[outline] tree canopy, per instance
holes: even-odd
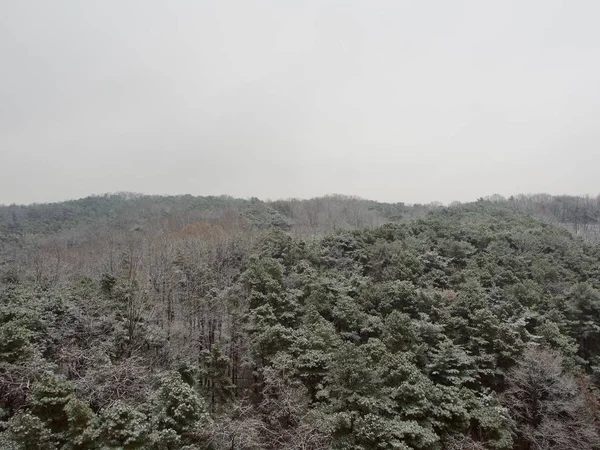
[[[428,449],[600,449],[597,393],[600,386],[600,249],[595,243],[516,207],[516,200],[492,199],[448,207],[435,206],[425,215],[402,205],[393,206],[345,198],[313,203],[242,201],[226,199],[120,197],[69,202],[60,207],[3,208],[0,225],[7,258],[0,267],[0,447],[10,449]],[[115,219],[126,214],[127,226]],[[129,211],[117,205],[137,205]]]

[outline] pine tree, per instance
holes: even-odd
[[[156,388],[152,395],[149,408],[150,421],[152,429],[151,440],[154,447],[158,449],[174,450],[186,445],[198,444],[206,441],[212,419],[211,419],[204,401],[191,386],[185,383],[178,372],[172,371],[161,376],[158,380]]]
[[[133,407],[124,403],[118,401],[113,404],[103,409],[94,420],[87,432],[88,436],[102,448],[111,449],[115,449],[135,450],[147,448],[149,444],[150,434],[150,426],[147,416],[140,411]]]

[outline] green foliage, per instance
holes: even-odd
[[[91,440],[99,444],[100,448],[111,449],[117,449],[122,448],[126,450],[131,450],[142,449],[149,445],[150,431],[150,426],[147,416],[140,411],[127,404],[121,402],[117,402],[102,410],[92,424],[87,433]]]
[[[0,327],[0,362],[13,363],[17,361],[26,359],[31,355],[33,350],[30,345],[30,340],[31,334],[28,329],[23,326],[11,321],[3,324]]]
[[[48,450],[52,449],[71,450],[81,450],[94,448],[92,442],[87,435],[87,429],[95,416],[89,406],[76,397],[72,386],[65,380],[55,376],[47,376],[35,384],[29,396],[29,409],[19,412],[8,421],[3,437],[13,448],[26,450],[33,449]]]
[[[168,372],[160,377],[157,382],[157,386],[150,400],[150,421],[152,430],[151,439],[155,447],[161,449],[177,449],[184,445],[189,445],[203,442],[206,438],[207,427],[211,424],[211,419],[204,401],[191,386],[185,383],[178,372]]]
[[[68,448],[81,449],[88,448],[89,444],[84,433],[94,416],[89,406],[76,397],[72,385],[62,378],[54,376],[48,376],[36,384],[29,397],[29,401],[32,414],[39,418],[48,430],[52,433],[54,438],[64,446],[68,444]]]
[[[225,406],[234,399],[235,391],[235,386],[228,374],[228,369],[230,365],[230,359],[224,354],[220,345],[216,343],[211,350],[204,350],[202,353],[202,366],[201,375],[206,381],[209,398],[212,412],[216,409],[218,405]]]
[[[51,432],[40,418],[29,413],[25,413],[16,414],[8,423],[7,431],[4,436],[7,450],[12,448],[20,450],[55,450],[57,447],[55,440]],[[3,443],[1,437],[0,443]]]
[[[0,447],[10,449],[227,449],[418,449],[429,450],[537,448],[578,448],[568,433],[574,429],[588,448],[597,448],[597,394],[600,384],[600,250],[552,226],[515,213],[502,202],[487,201],[441,209],[411,222],[370,227],[380,219],[410,215],[417,209],[339,197],[274,203],[188,196],[156,199],[108,196],[57,206],[13,208],[16,217],[0,230],[20,242],[21,233],[51,234],[57,241],[35,239],[22,251],[11,247],[19,258],[2,269],[0,284]],[[553,348],[542,368],[531,352],[532,345]],[[100,238],[85,234],[87,221],[103,217],[97,227],[109,233]],[[56,232],[77,224],[82,237],[61,241]],[[310,239],[284,232],[288,228]]]

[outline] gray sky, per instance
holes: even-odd
[[[600,193],[600,1],[577,1],[420,1],[169,0],[0,0],[0,203],[54,201],[107,192],[222,194],[268,198],[309,197],[331,193],[353,194],[377,200],[415,202],[469,200],[494,193],[542,192],[571,194]]]

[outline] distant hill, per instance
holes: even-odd
[[[128,193],[118,193],[92,196],[80,199],[54,203],[25,205],[0,205],[0,242],[7,245],[27,236],[47,237],[68,234],[73,238],[79,235],[119,230],[119,231],[144,230],[148,232],[172,232],[197,222],[218,222],[235,220],[249,227],[260,228],[274,227],[300,234],[321,234],[336,229],[352,229],[376,226],[384,223],[401,221],[423,216],[440,205],[436,204],[407,206],[403,203],[384,203],[346,196],[334,195],[304,200],[292,199],[266,202],[256,198],[242,199],[225,196],[159,196]]]
[[[514,211],[532,216],[552,224],[559,225],[590,242],[600,243],[600,195],[595,197],[589,196],[570,196],[564,195],[554,196],[546,194],[515,195],[507,198],[497,195],[486,198],[491,202],[504,204]]]
[[[388,203],[341,195],[332,195],[309,199],[291,199],[271,201],[263,201],[256,198],[243,199],[226,196],[194,196],[190,195],[164,196],[129,193],[116,193],[91,196],[76,200],[43,204],[21,205],[0,205],[0,243],[7,245],[27,236],[47,237],[69,234],[72,239],[79,235],[119,230],[123,231],[172,232],[197,222],[209,222],[236,221],[249,227],[262,228],[276,227],[300,235],[321,235],[336,229],[355,229],[378,226],[387,223],[399,223],[422,217],[428,213],[441,207],[441,203],[420,204]],[[550,223],[562,226],[592,242],[600,242],[600,197],[562,196],[552,196],[547,194],[516,195],[508,198],[496,195],[479,200],[502,204],[514,211],[534,217]]]

